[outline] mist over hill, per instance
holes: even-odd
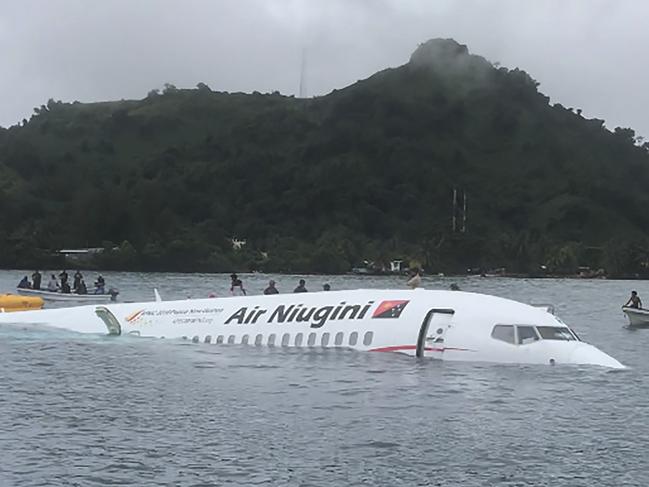
[[[453,272],[476,267],[506,267],[514,272],[537,272],[542,264],[554,272],[574,272],[579,265],[604,268],[612,275],[645,274],[649,265],[649,144],[640,145],[632,129],[607,129],[602,120],[582,118],[580,111],[550,104],[532,77],[522,70],[497,67],[452,40],[433,39],[419,46],[406,65],[386,70],[322,97],[301,100],[276,94],[222,93],[200,83],[191,91],[167,85],[162,92],[152,90],[145,99],[85,104],[53,102],[37,108],[29,121],[0,131],[0,261],[4,267],[50,265],[50,251],[66,247],[120,247],[103,255],[97,265],[116,268],[156,270],[344,272],[366,260],[381,263],[400,258],[423,265],[428,272]],[[452,226],[454,188],[458,194],[455,232]],[[232,249],[231,238],[247,240],[243,249]],[[466,223],[461,207],[466,193]]]

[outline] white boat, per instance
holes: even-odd
[[[649,327],[649,310],[644,309],[640,308],[635,308],[623,306],[622,309],[629,321],[629,327]]]
[[[539,364],[587,364],[615,368],[625,368],[620,362],[593,346],[584,342],[563,322],[545,309],[494,296],[456,291],[417,290],[361,290],[198,299],[95,305],[16,313],[8,317],[0,315],[0,323],[38,324],[81,332],[164,338],[182,338],[221,346],[237,345],[242,353],[253,353],[257,346],[308,348],[343,348],[375,352],[398,352],[417,357],[456,361]]]
[[[95,294],[91,293],[85,294],[55,292],[44,289],[17,288],[18,294],[26,296],[37,296],[41,297],[46,301],[69,302],[91,302],[99,303],[115,301],[117,294],[117,292],[101,294]]]

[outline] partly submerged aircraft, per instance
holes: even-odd
[[[494,296],[455,291],[417,289],[413,290],[361,290],[180,300],[98,305],[24,312],[0,315],[0,323],[36,324],[88,333],[130,334],[139,336],[163,338],[186,338],[198,342],[231,345],[343,348],[380,352],[400,352],[415,356],[454,361],[476,361],[506,363],[556,364],[589,364],[615,368],[625,368],[620,362],[595,347],[584,342],[564,323],[545,309]]]

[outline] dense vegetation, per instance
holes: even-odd
[[[433,40],[419,46],[406,65],[385,71],[319,98],[301,99],[274,94],[222,93],[200,83],[195,90],[181,90],[169,85],[141,100],[84,104],[49,101],[21,124],[0,131],[0,267],[47,265],[52,251],[64,247],[103,246],[110,249],[96,265],[126,269],[206,271],[242,270],[344,272],[366,260],[384,264],[395,258],[418,261],[429,272],[450,272],[479,267],[505,267],[514,272],[537,272],[542,264],[553,272],[575,272],[578,266],[604,267],[612,275],[644,273],[649,265],[649,144],[640,145],[632,129],[607,130],[602,120],[583,118],[580,111],[553,104],[536,89],[538,85],[525,71],[498,68],[451,40]],[[467,193],[467,231],[451,232],[452,188]],[[231,247],[233,236],[248,242],[240,251]]]

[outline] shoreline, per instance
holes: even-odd
[[[123,272],[128,273],[202,275],[228,275],[233,272],[243,275],[259,274],[273,276],[343,276],[363,278],[390,277],[408,279],[409,273],[357,273],[353,272],[339,273],[297,272],[278,272],[231,270],[218,272],[214,271],[189,271],[167,270],[140,270],[118,269],[100,269],[93,266],[89,267],[69,265],[56,267],[42,267],[38,269],[42,274],[52,272],[58,275],[61,270],[74,271],[79,270],[83,273],[94,273]],[[502,278],[511,279],[540,279],[593,280],[623,280],[627,281],[644,280],[649,280],[649,276],[619,276],[597,275],[563,274],[526,274],[520,273],[484,274],[422,273],[422,278],[448,278],[463,279],[467,278],[484,279]],[[29,277],[37,268],[31,267],[15,267],[11,268],[0,268],[0,270],[9,272],[13,271],[19,274],[27,273]]]

